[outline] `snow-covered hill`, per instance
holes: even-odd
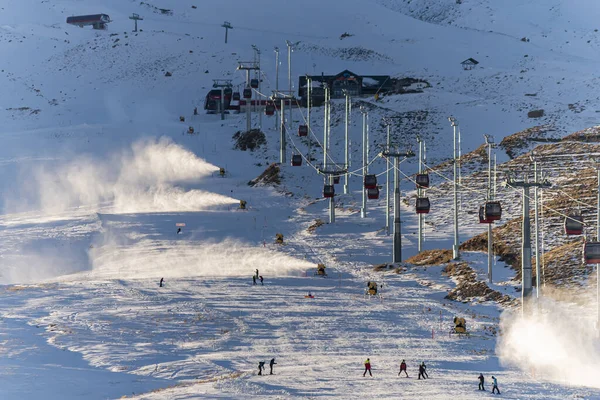
[[[596,19],[599,7],[589,1],[496,2],[480,0],[414,2],[385,0],[316,2],[224,1],[207,4],[193,0],[164,1],[4,0],[0,17],[0,51],[4,55],[0,72],[1,164],[0,268],[5,286],[0,301],[2,348],[0,397],[10,399],[142,398],[146,399],[330,397],[337,398],[481,398],[474,390],[478,373],[498,377],[504,397],[524,399],[600,398],[593,376],[599,370],[588,305],[549,301],[535,320],[524,321],[492,302],[458,303],[444,298],[456,283],[440,266],[374,270],[371,266],[391,261],[392,237],[385,232],[385,199],[369,200],[366,218],[361,218],[361,105],[369,110],[370,169],[383,183],[388,165],[378,154],[386,134],[383,117],[393,117],[392,140],[403,149],[416,149],[418,134],[425,142],[434,187],[427,191],[433,205],[425,224],[425,249],[451,248],[452,233],[450,169],[442,163],[452,157],[453,131],[447,119],[451,114],[460,121],[462,154],[478,149],[485,133],[500,139],[535,125],[552,125],[549,135],[557,137],[595,124],[598,97]],[[288,86],[286,40],[296,43],[292,56],[292,88],[297,91],[298,75],[335,74],[347,69],[358,74],[416,78],[430,82],[422,93],[354,99],[351,120],[350,193],[336,195],[336,223],[329,224],[322,177],[305,160],[302,167],[280,165],[281,185],[251,187],[247,183],[280,159],[277,118],[253,115],[253,128],[261,124],[268,144],[252,152],[234,151],[233,134],[246,128],[244,115],[205,115],[202,102],[214,79],[231,79],[236,87],[245,81],[237,63],[254,59],[253,45],[261,50],[262,96]],[[475,214],[485,195],[481,161],[465,162],[460,217],[461,242],[484,231]],[[401,163],[402,195],[409,201],[401,206],[403,259],[417,254],[412,175],[417,171],[415,158]],[[288,126],[288,154],[307,154],[310,142],[315,160],[322,157],[323,108],[312,110],[310,137],[301,139],[291,134],[307,116],[305,109],[295,109]],[[343,103],[334,100],[330,160],[343,163]],[[65,24],[67,16],[106,13],[113,19],[104,32]],[[496,260],[494,290],[513,297],[520,288],[512,270]],[[416,364],[425,361],[434,382],[397,378],[397,366],[404,357],[413,376]],[[520,194],[510,188],[498,188],[507,221],[520,215]],[[485,281],[485,254],[464,251],[462,259],[479,281]],[[472,337],[466,340],[449,334],[454,316],[466,316]],[[556,364],[575,369],[568,359],[580,359],[586,378],[556,373]],[[277,359],[274,376],[255,376],[257,362]],[[566,338],[555,331],[551,315],[561,315],[561,327],[582,326]],[[381,297],[363,297],[367,280],[383,283]],[[361,381],[362,363],[369,356],[374,364],[374,380]],[[479,61],[477,68],[465,71],[459,63],[471,57]],[[523,157],[501,166],[500,171],[522,168]],[[312,275],[319,262],[327,265],[326,280]],[[265,278],[264,286],[251,284],[255,269]],[[276,78],[275,46],[280,48],[279,82]],[[144,17],[133,33],[132,12]],[[543,118],[528,118],[528,111],[544,109]],[[233,25],[224,44],[224,20]],[[276,233],[284,234],[284,245],[273,244]],[[239,210],[240,199],[247,202],[247,210]],[[509,157],[498,151],[499,163]],[[496,343],[500,326],[505,336]]]

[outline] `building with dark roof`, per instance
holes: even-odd
[[[394,80],[388,75],[370,75],[360,76],[348,70],[345,70],[336,75],[329,75],[299,76],[298,95],[302,100],[302,104],[306,106],[308,91],[308,81],[311,80],[311,104],[317,106],[321,105],[324,100],[324,88],[327,87],[330,91],[331,98],[344,98],[346,91],[351,97],[372,96],[378,93],[385,93],[393,90],[394,86]]]

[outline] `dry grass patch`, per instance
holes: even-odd
[[[325,224],[325,222],[324,221],[320,219],[316,219],[314,223],[307,228],[307,231],[310,233],[315,233],[316,229],[321,226]]]
[[[248,182],[248,185],[253,186],[278,185],[279,185],[281,181],[279,164],[273,163],[268,166],[262,174],[258,177]]]
[[[451,261],[453,256],[452,250],[444,249],[439,249],[435,250],[426,250],[406,260],[407,263],[421,266],[426,265],[438,265],[447,263]]]

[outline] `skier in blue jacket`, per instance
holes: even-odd
[[[493,388],[492,389],[492,393],[494,393],[494,391],[497,391],[498,394],[500,394],[500,392],[497,385],[497,380],[493,375],[492,377],[492,384]]]

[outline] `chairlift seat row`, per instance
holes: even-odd
[[[251,79],[250,82],[250,87],[255,89],[259,87],[259,80],[257,79]]]
[[[244,99],[248,99],[252,98],[252,89],[250,88],[244,88],[243,91],[243,95]]]
[[[341,176],[337,175],[333,177],[333,183],[335,184],[339,184],[340,182],[340,177]]]
[[[239,101],[241,97],[239,92],[234,92],[232,96],[232,99],[235,101]]]
[[[568,235],[581,235],[583,232],[583,217],[580,215],[570,215],[565,217],[565,221],[564,225],[565,233]]]

